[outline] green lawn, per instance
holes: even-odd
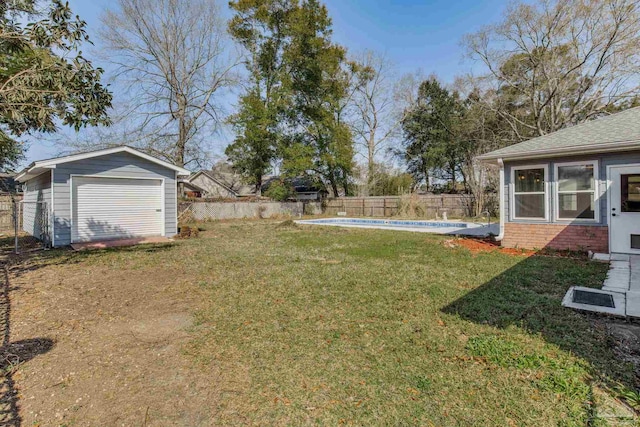
[[[316,227],[279,226],[273,222],[206,223],[201,238],[179,242],[168,251],[108,251],[85,255],[77,262],[104,263],[134,269],[187,264],[189,274],[176,279],[196,284],[207,297],[196,313],[190,339],[183,349],[187,361],[205,370],[214,364],[227,378],[216,413],[216,424],[299,425],[364,425],[507,426],[604,425],[618,385],[636,385],[631,366],[615,359],[602,326],[591,317],[560,307],[560,300],[570,285],[600,286],[607,266],[582,259],[536,256],[527,258],[496,253],[472,254],[463,248],[449,249],[441,244],[447,237],[417,233]]]
[[[440,244],[446,238],[418,233],[330,228],[287,228],[255,223],[208,225],[216,238],[184,242],[184,249],[192,260],[201,285],[210,293],[211,307],[198,313],[199,326],[188,353],[201,363],[230,363],[230,369],[245,368],[251,378],[241,396],[250,410],[245,416],[258,424],[341,423],[364,425],[585,425],[599,411],[594,389],[611,384],[611,380],[633,381],[628,367],[614,359],[602,331],[596,330],[584,315],[560,307],[560,299],[571,285],[600,286],[606,271],[605,265],[582,260],[546,257],[515,257],[494,253],[473,255],[464,249],[447,249]]]

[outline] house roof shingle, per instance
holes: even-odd
[[[191,182],[198,175],[204,175],[235,195],[237,197],[255,196],[255,186],[244,184],[240,176],[234,172],[215,170],[200,170],[200,171],[190,176],[187,181]]]
[[[640,149],[640,107],[634,107],[615,114],[573,126],[542,136],[538,137],[481,155],[478,159],[487,161],[501,159],[519,159],[549,156],[574,155],[591,153],[606,152]]]

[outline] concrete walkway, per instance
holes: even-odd
[[[611,265],[601,290],[576,286],[569,289],[563,300],[562,305],[566,307],[582,310],[610,314],[623,317],[631,317],[640,318],[640,255],[610,254],[595,254],[592,259],[595,261],[607,262]],[[573,301],[573,295],[574,291],[584,291],[609,295],[613,298],[614,303],[614,307],[604,307],[593,305],[577,303]]]

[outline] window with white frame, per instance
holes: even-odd
[[[547,219],[547,187],[546,182],[548,173],[548,169],[547,165],[539,165],[535,166],[517,167],[512,169],[513,195],[512,208],[513,212],[512,217],[515,219],[533,219],[542,220]]]
[[[597,193],[598,183],[598,179],[597,162],[591,161],[589,162],[583,162],[561,163],[555,165],[556,187],[556,218],[559,220],[598,220],[598,197]]]

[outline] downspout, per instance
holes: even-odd
[[[504,237],[505,210],[505,176],[504,163],[502,158],[498,158],[497,162],[500,167],[499,176],[499,200],[500,216],[499,235],[494,238],[498,242],[502,241]]]

